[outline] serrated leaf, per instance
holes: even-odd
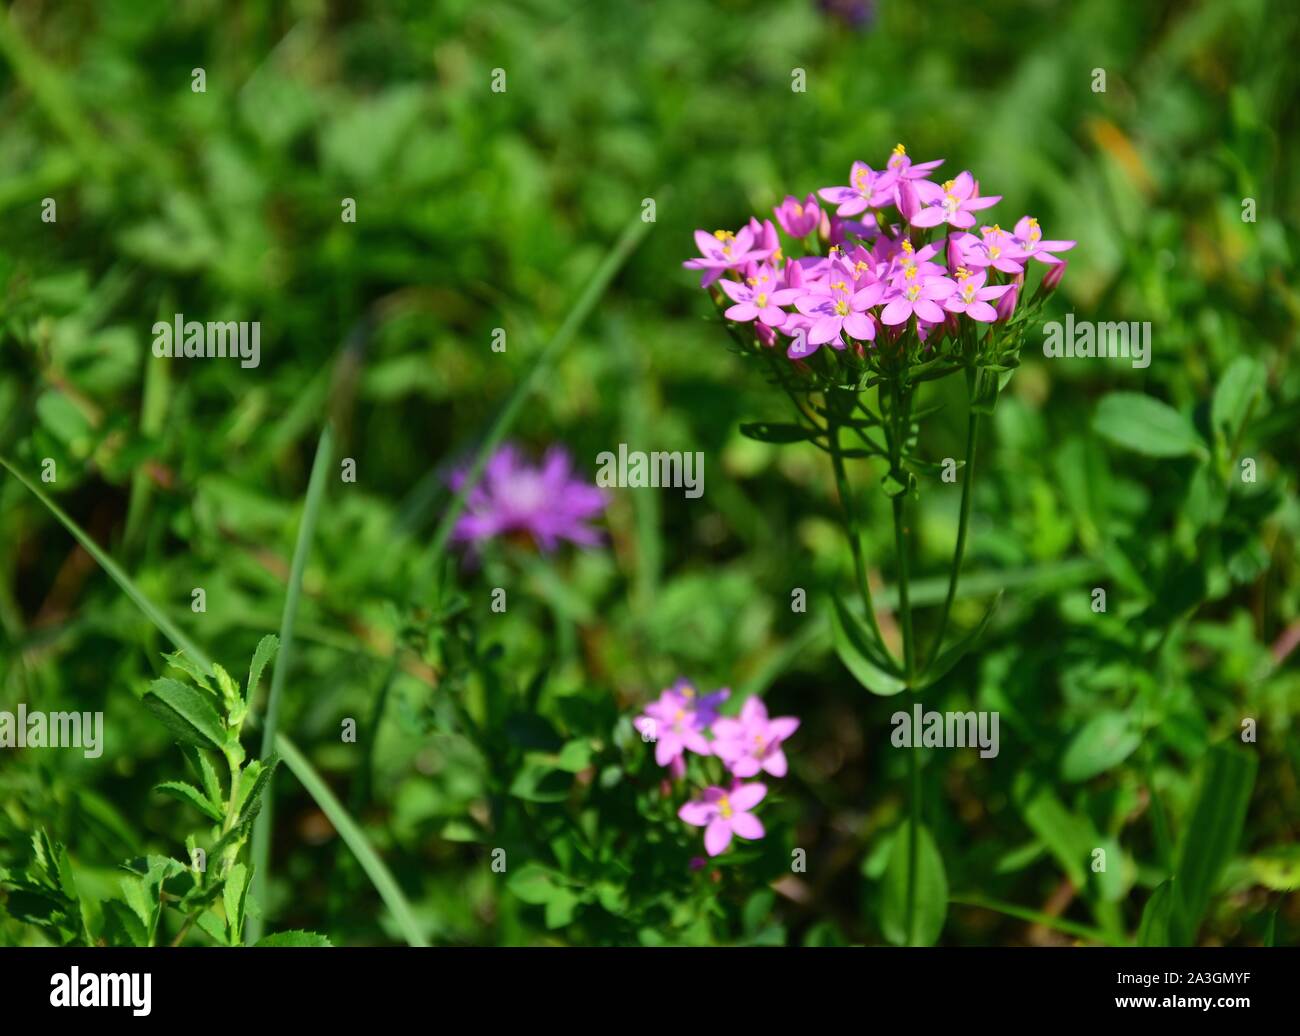
[[[250,821],[260,807],[261,798],[268,786],[279,763],[279,757],[274,753],[263,762],[254,761],[245,769],[245,778],[252,774],[252,782],[247,791],[241,792],[237,824],[242,825]]]
[[[221,748],[225,741],[226,731],[208,698],[194,688],[169,678],[161,678],[152,682],[142,702],[163,722],[177,739],[186,743],[208,748]]]
[[[228,931],[225,920],[213,910],[206,910],[199,914],[196,923],[197,927],[219,944],[228,945],[230,941]]]
[[[163,655],[168,665],[190,676],[198,686],[204,690],[215,694],[215,690],[212,686],[205,672],[201,666],[182,651],[178,651]]]
[[[189,804],[215,822],[221,822],[223,816],[218,806],[209,801],[205,795],[192,785],[186,782],[178,781],[166,781],[155,786],[155,791],[161,792]]]
[[[250,665],[248,681],[245,691],[245,702],[251,704],[260,683],[261,677],[265,667],[273,661],[279,646],[279,638],[274,635],[266,635],[259,641]]]

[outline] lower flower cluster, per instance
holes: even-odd
[[[730,845],[733,836],[748,840],[762,839],[766,830],[752,811],[766,796],[767,786],[759,781],[744,782],[763,773],[780,779],[789,768],[782,744],[799,728],[799,719],[792,717],[769,718],[764,702],[756,696],[748,697],[737,716],[719,716],[719,706],[731,696],[728,688],[701,696],[690,682],[681,678],[638,716],[633,723],[646,741],[654,741],[656,762],[678,780],[686,775],[686,753],[719,759],[730,778],[726,784],[710,784],[678,810],[678,816],[687,824],[704,828],[704,845],[709,856],[719,855]]]

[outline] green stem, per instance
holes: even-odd
[[[971,507],[974,466],[980,423],[980,414],[973,409],[973,398],[971,398],[972,408],[969,413],[958,531],[950,573],[947,593],[941,612],[936,636],[931,653],[931,661],[941,653],[952,604],[955,597],[964,555]]]
[[[878,624],[862,552],[855,509],[840,447],[840,437],[841,425],[828,415],[828,440],[848,538],[854,563],[855,577],[864,606],[866,619],[881,651],[888,660],[893,658],[886,645]]]
[[[916,945],[916,907],[919,828],[921,821],[921,778],[918,754],[918,749],[914,746],[909,751],[909,779],[910,787],[909,810],[909,821],[908,868],[906,892],[906,935],[908,946]]]
[[[899,611],[904,653],[904,678],[911,689],[915,683],[915,649],[910,596],[910,564],[906,523],[906,490],[891,498],[898,568]],[[909,780],[910,784],[906,900],[906,940],[908,945],[916,944],[916,907],[919,829],[921,818],[921,783],[918,748],[914,746],[909,751]],[[902,468],[902,452],[909,429],[911,397],[909,392],[901,392],[896,380],[892,382],[889,437],[891,473],[900,484],[908,485],[907,473]]]

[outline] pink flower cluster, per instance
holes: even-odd
[[[759,342],[772,347],[781,336],[792,340],[786,355],[795,360],[807,359],[823,345],[842,351],[850,344],[898,338],[913,320],[920,339],[929,343],[937,334],[960,335],[960,317],[983,324],[1012,318],[1030,259],[1047,265],[1042,288],[1052,291],[1059,282],[1067,264],[1056,254],[1074,247],[1075,241],[1044,239],[1038,220],[1024,215],[1010,232],[993,223],[973,232],[977,213],[999,202],[1000,196],[983,195],[969,170],[939,184],[928,178],[942,161],[913,164],[900,143],[883,169],[875,170],[862,161],[853,163],[848,185],[824,188],[805,199],[789,196],[773,210],[777,226],[806,254],[788,257],[773,220],[752,220],[737,231],[695,232],[700,255],[683,265],[702,272],[702,288],[717,283],[730,304],[724,315],[736,323],[752,323]],[[933,230],[942,226],[946,236],[930,242]]]
[[[737,717],[718,716],[718,706],[731,695],[727,688],[701,697],[689,681],[681,679],[647,706],[633,724],[646,740],[654,740],[656,763],[667,768],[675,779],[686,775],[686,752],[719,758],[730,773],[730,786],[711,785],[681,807],[677,815],[689,825],[705,828],[704,843],[709,857],[723,853],[734,836],[750,840],[764,837],[764,826],[751,811],[766,796],[767,786],[761,782],[741,783],[764,772],[780,779],[789,769],[782,745],[799,728],[799,720],[793,717],[769,718],[762,700],[754,696],[746,699]]]

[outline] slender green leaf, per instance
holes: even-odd
[[[840,659],[862,686],[872,693],[882,696],[892,696],[906,689],[906,683],[884,669],[869,657],[872,646],[854,618],[837,598],[833,598],[833,609],[831,613],[833,644]]]
[[[918,690],[938,683],[978,642],[987,628],[1002,599],[1003,593],[999,591],[987,608],[979,624],[946,648],[939,652],[926,673]]]
[[[1177,922],[1178,898],[1175,891],[1174,879],[1167,879],[1158,886],[1144,908],[1137,933],[1136,942],[1139,946],[1157,947],[1170,946],[1174,940],[1173,936]]]
[[[302,578],[323,499],[328,470],[331,464],[333,434],[328,421],[320,436],[307,490],[287,587],[264,722],[260,756],[265,760],[274,749],[281,698],[293,655],[295,623],[302,589]],[[270,869],[269,847],[274,799],[268,795],[255,821],[251,849],[251,862],[253,870],[253,895],[260,904],[266,902],[265,891]],[[264,923],[260,915],[250,919],[247,934],[248,942],[256,942],[262,936]],[[258,657],[265,645],[270,650],[265,638],[259,644],[250,672],[250,686],[254,668],[260,676]],[[252,701],[251,685],[246,696]]]
[[[450,535],[464,507],[468,495],[478,483],[488,459],[503,440],[536,385],[556,355],[564,349],[584,322],[619,270],[653,226],[638,214],[630,220],[627,227],[595,273],[557,331],[538,353],[531,366],[498,413],[482,440],[464,479],[445,510],[434,533],[429,550],[420,565],[420,572],[431,573],[437,570]],[[661,203],[667,192],[661,188],[655,195]]]
[[[207,656],[151,601],[138,589],[134,583],[109,555],[36,485],[4,458],[0,458],[0,465],[6,469],[46,507],[165,636],[206,671],[210,671],[211,663]]]
[[[1179,842],[1175,872],[1187,927],[1186,938],[1192,941],[1224,868],[1236,852],[1244,825],[1257,767],[1257,757],[1225,744],[1211,746],[1202,768],[1200,787],[1190,819]]]
[[[427,943],[411,908],[391,872],[379,857],[358,825],[342,806],[329,788],[291,741],[282,734],[277,736],[276,747],[285,763],[312,796],[358,860],[391,912],[409,945],[424,947]]]
[[[801,425],[784,423],[756,422],[741,424],[739,429],[742,435],[760,442],[776,444],[785,444],[815,439],[821,434],[818,429]]]

